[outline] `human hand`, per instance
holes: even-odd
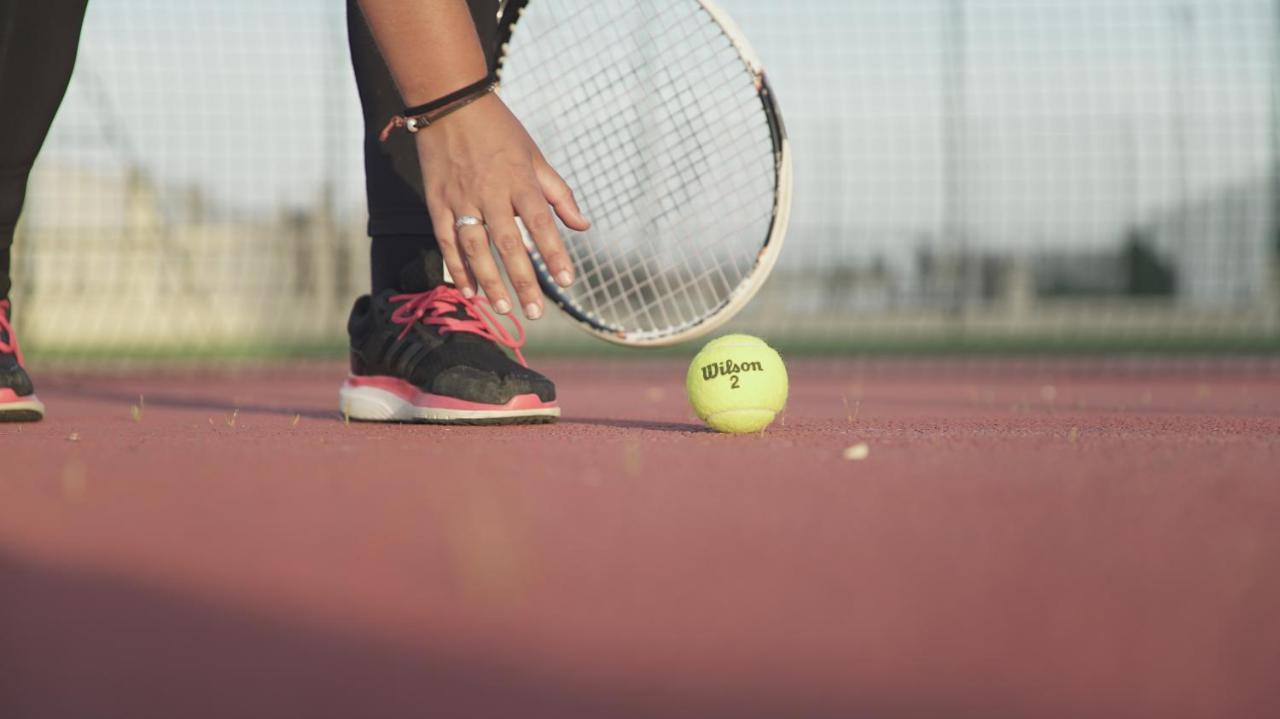
[[[415,136],[424,179],[426,201],[444,261],[453,280],[464,296],[471,297],[482,289],[495,311],[506,315],[513,308],[489,243],[498,251],[525,316],[535,320],[543,314],[543,296],[515,218],[522,220],[556,282],[564,288],[574,281],[574,270],[551,211],[568,227],[583,232],[591,225],[578,206],[570,188],[548,163],[515,115],[492,93],[451,116],[417,132]],[[485,224],[454,227],[457,219],[466,216],[481,218]]]

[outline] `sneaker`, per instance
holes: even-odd
[[[9,300],[0,300],[0,422],[9,421],[38,421],[44,417],[44,406],[35,394],[33,384],[24,367],[24,362],[15,333],[10,323],[11,307]]]
[[[524,343],[524,331],[518,320],[511,318],[518,336],[513,336],[488,309],[484,298],[468,299],[444,279],[440,254],[428,251],[400,273],[400,288],[358,298],[347,325],[351,344],[351,373],[340,391],[340,410],[352,420],[465,424],[514,424],[555,422],[560,414],[553,382],[529,368],[520,350]],[[515,361],[502,349],[512,350]]]

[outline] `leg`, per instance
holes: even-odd
[[[357,299],[348,324],[351,345],[351,374],[339,393],[343,415],[355,420],[493,424],[551,422],[560,415],[553,382],[525,366],[520,349],[523,339],[494,328],[481,307],[444,281],[442,263],[423,195],[423,184],[413,139],[400,132],[381,144],[376,137],[388,119],[405,108],[355,0],[347,0],[350,49],[363,109],[366,182],[372,250],[373,294]],[[496,0],[472,0],[470,8],[483,42],[491,48],[496,40]],[[513,349],[516,362],[503,351]]]
[[[29,174],[67,88],[72,71],[87,0],[49,0],[39,3],[22,0],[0,0],[0,109],[0,200],[0,421],[28,421],[42,419],[44,409],[27,374],[11,320],[10,289],[10,250],[25,194]]]
[[[29,173],[68,85],[75,59],[80,31],[87,0],[48,0],[39,3],[22,0],[0,0],[0,109],[0,172],[0,299],[7,298],[11,287],[9,251],[22,205]]]

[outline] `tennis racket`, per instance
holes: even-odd
[[[569,290],[558,287],[534,245],[525,237],[544,293],[587,331],[617,344],[658,347],[693,339],[712,331],[739,312],[761,287],[778,257],[787,226],[792,186],[790,153],[781,117],[760,62],[730,17],[708,0],[509,0],[500,6],[497,57],[501,97],[529,130],[548,160],[574,189],[582,208],[595,225],[585,233],[568,232],[565,242],[579,278]]]

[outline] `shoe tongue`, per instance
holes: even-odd
[[[400,290],[407,293],[418,293],[425,292],[445,283],[442,255],[437,249],[422,250],[413,261],[403,267],[399,275]]]
[[[399,277],[399,291],[413,294],[426,292],[446,283],[442,255],[437,249],[423,249],[417,258],[402,268]],[[474,319],[460,306],[456,306],[454,311],[442,314],[442,316],[463,320]],[[450,337],[462,337],[480,339],[464,333],[450,333]]]

